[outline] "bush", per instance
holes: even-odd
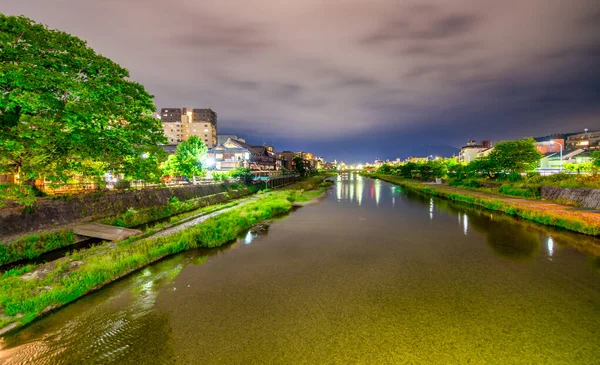
[[[457,187],[478,188],[482,186],[482,183],[479,181],[474,179],[464,180],[458,179],[454,178],[456,179],[451,179],[448,183],[448,185],[456,187]]]
[[[536,198],[540,197],[540,192],[539,187],[535,186],[519,185],[505,184],[500,187],[499,192],[505,195],[521,197],[528,198]]]
[[[523,180],[523,176],[520,173],[512,172],[507,177],[510,182],[519,182]]]
[[[73,244],[76,239],[75,234],[70,230],[63,230],[36,235],[32,235],[21,238],[7,245],[0,244],[0,265],[18,261],[25,259],[31,259],[39,257],[41,254]]]

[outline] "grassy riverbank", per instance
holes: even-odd
[[[123,227],[133,227],[170,218],[168,223],[174,223],[191,215],[211,211],[216,203],[229,201],[235,197],[242,197],[256,192],[255,187],[239,187],[229,191],[180,202],[177,198],[172,198],[167,204],[143,209],[129,209],[124,213],[102,219],[101,223]],[[67,247],[77,242],[76,236],[70,228],[57,230],[24,236],[5,244],[0,243],[0,266],[22,260],[33,259],[51,251]]]
[[[562,228],[577,232],[596,236],[600,236],[600,214],[582,211],[568,206],[537,201],[512,198],[502,196],[441,185],[421,183],[393,175],[373,174],[365,174],[365,176],[376,178],[398,185],[408,190],[439,197],[492,210],[499,211],[538,223]]]
[[[166,256],[197,247],[217,247],[233,240],[244,231],[265,220],[290,211],[294,200],[300,198],[304,199],[315,193],[321,194],[328,185],[313,185],[313,190],[294,189],[265,193],[255,200],[208,219],[200,225],[193,226],[168,236],[123,241],[118,243],[108,243],[73,253],[67,257],[47,264],[14,269],[4,273],[0,280],[0,333],[21,326],[46,313]]]

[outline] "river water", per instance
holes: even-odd
[[[388,183],[349,174],[340,175],[327,197],[272,223],[267,232],[245,234],[234,244],[215,250],[194,250],[165,259],[45,317],[0,340],[0,363],[51,364],[355,364],[465,364],[557,364],[600,363],[600,265],[598,240],[439,200],[407,193]]]

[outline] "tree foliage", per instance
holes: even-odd
[[[306,173],[306,168],[304,162],[302,158],[298,156],[297,156],[293,158],[294,167],[294,171],[299,174],[301,175],[305,175]]]
[[[494,169],[498,172],[511,173],[521,173],[532,170],[536,167],[542,155],[535,147],[535,141],[531,138],[500,142],[495,145],[489,156],[490,168]]]
[[[238,178],[244,182],[245,184],[249,185],[253,182],[254,176],[252,173],[250,168],[240,167],[238,167],[229,172],[229,176],[233,177],[234,178]]]
[[[207,156],[207,147],[199,136],[191,136],[188,140],[180,143],[177,147],[175,154],[169,156],[162,166],[164,174],[175,176],[185,176],[189,178],[196,176],[203,176],[204,166]]]
[[[600,169],[600,150],[595,150],[597,151],[593,151],[590,156],[591,157],[591,161],[594,168],[594,170],[596,170]]]
[[[155,159],[142,158],[147,152],[165,139],[159,121],[150,115],[155,109],[152,98],[140,84],[130,80],[128,71],[102,55],[97,54],[81,39],[57,30],[50,30],[45,26],[22,16],[7,16],[0,14],[0,170],[20,174],[21,180],[41,178],[63,182],[72,176],[91,175],[99,179],[106,170],[127,174],[139,163],[146,165],[158,163]],[[139,171],[150,171],[156,168],[144,168]]]

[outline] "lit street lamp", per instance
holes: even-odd
[[[555,141],[551,141],[551,144],[559,144],[560,148],[560,170],[562,170],[563,166],[563,145],[560,143]]]

